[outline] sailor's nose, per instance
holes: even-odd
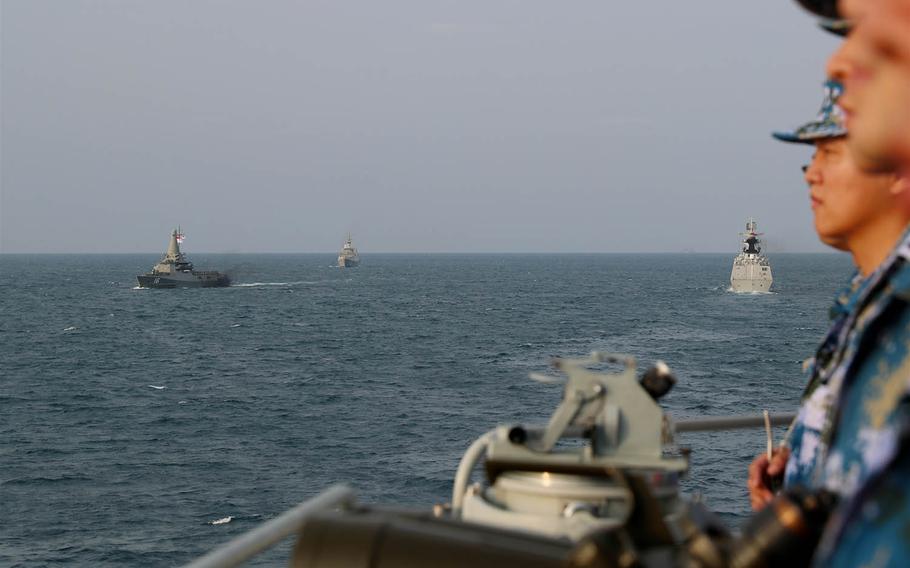
[[[806,183],[810,186],[820,183],[821,179],[820,169],[813,163],[808,164],[802,166],[803,176]]]

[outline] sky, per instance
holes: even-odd
[[[171,229],[179,224],[186,235],[184,252],[337,252],[349,231],[361,252],[734,252],[746,219],[755,216],[769,252],[824,252],[815,236],[800,166],[809,160],[811,147],[774,142],[769,131],[795,127],[813,118],[821,102],[824,60],[838,43],[790,0],[704,0],[697,2],[482,0],[299,1],[163,0],[0,0],[0,253],[164,252]]]

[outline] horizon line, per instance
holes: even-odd
[[[734,256],[739,253],[735,251],[372,251],[364,254],[391,255],[603,255],[620,254],[624,255],[637,254],[675,254],[679,255],[700,254],[729,254]],[[337,251],[243,251],[192,251],[192,254],[209,255],[213,254],[228,255],[250,255],[254,254],[277,255],[338,255]],[[161,255],[161,252],[138,251],[126,252],[112,252],[108,251],[94,252],[62,252],[54,251],[32,252],[20,252],[0,251],[0,256],[10,255]],[[821,251],[784,251],[768,253],[768,256],[784,254],[838,254],[844,252],[836,250],[825,250]]]

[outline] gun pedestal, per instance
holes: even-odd
[[[682,456],[668,456],[665,448],[667,421],[656,401],[637,379],[635,359],[625,356],[595,353],[587,360],[556,359],[553,366],[566,375],[562,401],[544,427],[516,425],[502,426],[487,435],[483,448],[487,484],[467,487],[467,476],[461,475],[464,486],[456,485],[452,511],[464,521],[507,527],[576,540],[591,532],[623,525],[633,512],[634,502],[626,477],[629,473],[647,482],[664,515],[671,518],[679,512],[678,480],[688,469],[688,460]],[[590,370],[591,366],[604,363],[622,365],[620,372],[601,372]],[[474,466],[463,461],[459,473]],[[554,382],[552,378],[535,376],[545,382]]]

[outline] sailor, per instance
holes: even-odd
[[[851,141],[851,150],[881,169],[894,168],[910,171],[910,0],[850,0],[839,3],[844,13],[855,25],[849,41],[852,45],[851,54],[855,60],[854,70],[845,77],[849,90],[845,101],[854,134]]]
[[[811,163],[804,170],[804,176],[809,188],[816,232],[822,242],[852,255],[855,264],[863,276],[869,276],[887,255],[908,224],[902,207],[897,206],[905,189],[902,180],[892,173],[866,173],[857,166],[847,147],[847,132],[844,124],[843,113],[837,102],[843,90],[838,82],[830,80],[825,83],[825,95],[821,110],[815,119],[793,131],[773,133],[776,139],[815,146],[815,151]]]
[[[749,490],[754,508],[764,507],[772,496],[773,479],[783,477],[783,485],[832,490],[840,497],[840,503],[827,523],[813,562],[817,566],[904,566],[910,556],[910,493],[910,255],[910,182],[883,163],[869,169],[868,157],[853,152],[852,133],[846,134],[843,111],[838,106],[841,87],[835,82],[829,84],[830,101],[815,122],[777,137],[790,141],[814,143],[817,150],[804,174],[812,197],[816,228],[823,241],[852,254],[858,271],[834,304],[830,329],[815,356],[807,364],[809,382],[787,446],[770,459],[757,458],[750,468]],[[828,63],[829,75],[848,77],[848,92],[860,64],[855,40],[849,38]],[[833,2],[800,0],[819,15],[837,18]],[[838,20],[835,30],[850,28]]]

